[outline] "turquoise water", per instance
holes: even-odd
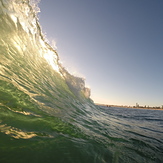
[[[91,91],[85,85],[83,78],[74,77],[65,70],[60,63],[58,53],[45,40],[41,30],[37,16],[37,6],[29,1],[17,0],[0,0],[0,162],[7,163],[43,162],[68,163],[159,163],[163,162],[163,111],[142,110],[118,108],[110,108],[95,105],[89,97]]]

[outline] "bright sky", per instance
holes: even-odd
[[[163,0],[42,0],[39,5],[41,12],[39,15],[41,25],[44,33],[46,33],[48,40],[57,42],[58,53],[63,64],[70,72],[83,77],[84,76],[86,80],[86,85],[90,86],[91,90],[91,98],[97,103],[124,105],[134,105],[138,103],[142,105],[159,106],[163,105]]]

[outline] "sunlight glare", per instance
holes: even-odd
[[[54,54],[55,53],[49,50],[48,52],[44,54],[44,57],[48,63],[52,66],[53,69],[59,73],[59,68],[56,61],[56,55]]]

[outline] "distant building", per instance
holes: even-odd
[[[136,107],[139,107],[139,105],[140,104],[136,103]]]

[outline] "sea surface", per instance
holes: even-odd
[[[48,44],[46,37],[42,32],[40,23],[37,15],[39,10],[38,5],[35,0],[0,0],[0,163],[95,163],[163,163],[163,111],[159,110],[147,110],[123,108],[115,108],[96,105],[90,98],[90,90],[86,88],[84,79],[71,75],[60,63],[59,56],[56,50]]]

